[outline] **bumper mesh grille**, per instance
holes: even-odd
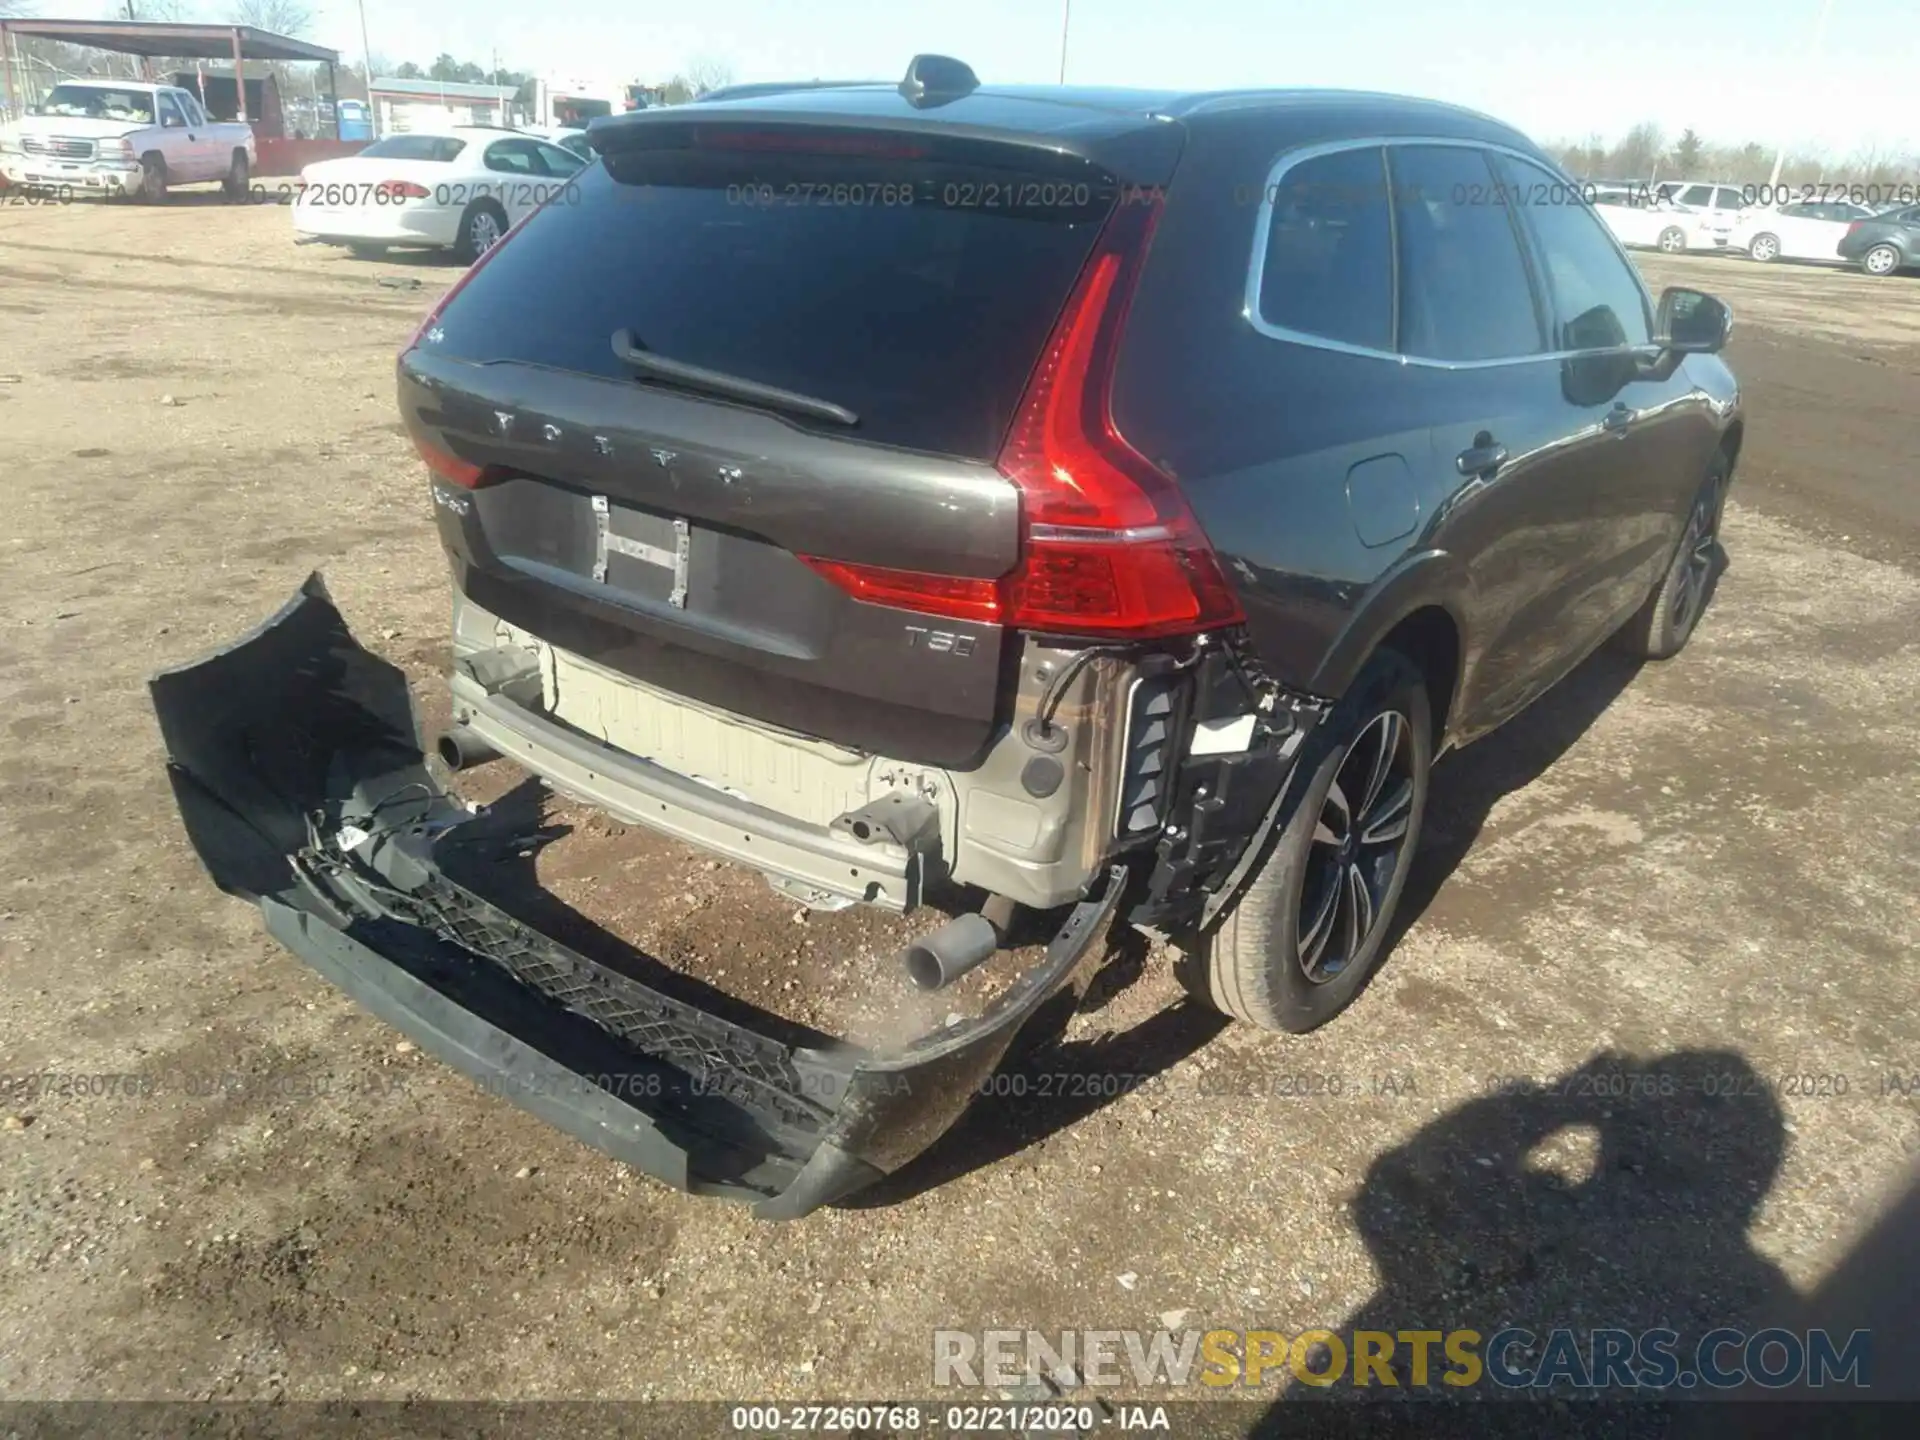
[[[389,912],[494,965],[548,1000],[585,1019],[647,1057],[669,1064],[693,1078],[705,1094],[725,1096],[799,1130],[817,1131],[831,1113],[806,1092],[787,1047],[664,996],[545,937],[435,871],[419,887],[408,891],[380,888],[378,900]],[[356,883],[366,885],[366,875],[356,872]]]

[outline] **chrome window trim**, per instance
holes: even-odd
[[[1617,354],[1647,354],[1652,347],[1636,346],[1542,351],[1526,355],[1471,361],[1442,360],[1358,345],[1273,324],[1262,317],[1259,304],[1272,222],[1273,202],[1280,181],[1290,170],[1311,159],[1351,150],[1420,147],[1464,148],[1504,155],[1541,169],[1549,178],[1584,195],[1580,182],[1556,173],[1537,156],[1497,142],[1450,136],[1408,136],[1385,135],[1347,138],[1304,145],[1284,151],[1269,168],[1261,195],[1254,231],[1252,252],[1243,300],[1243,316],[1256,332],[1272,340],[1358,357],[1446,371],[1487,369]],[[1645,283],[1610,229],[1594,217],[1627,265],[1643,298],[1647,300],[1650,329],[1653,309]],[[1398,330],[1399,261],[1396,248],[1390,280],[1395,307],[1394,330]],[[1516,237],[1525,264],[1531,265],[1531,234]]]

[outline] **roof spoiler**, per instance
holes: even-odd
[[[923,54],[913,58],[898,89],[902,96],[917,108],[931,108],[965,96],[978,88],[980,82],[974,71],[962,61],[943,55]]]

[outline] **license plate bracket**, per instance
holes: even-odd
[[[673,580],[667,603],[676,608],[685,608],[688,594],[688,571],[691,547],[691,527],[685,519],[676,517],[670,521],[670,544],[661,544],[615,531],[613,510],[607,495],[592,495],[591,500],[595,537],[592,577],[598,583],[609,583],[610,556],[617,554],[669,571]],[[661,517],[646,516],[657,526]]]

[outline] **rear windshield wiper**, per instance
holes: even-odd
[[[642,348],[631,330],[621,328],[612,335],[612,347],[616,357],[629,366],[673,383],[851,427],[859,424],[857,414],[833,402],[718,371],[663,357]]]

